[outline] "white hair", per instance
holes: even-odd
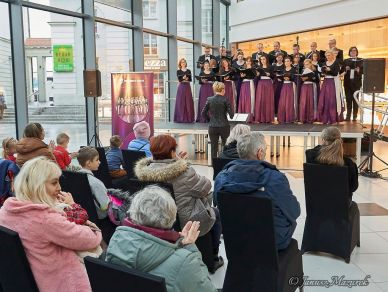
[[[156,185],[147,186],[147,187],[136,193],[128,212],[129,216],[136,224],[162,229],[171,229],[176,219],[177,208],[173,198],[166,190]]]
[[[239,137],[237,141],[237,151],[241,159],[257,159],[257,153],[259,149],[261,149],[265,155],[267,145],[266,144],[265,140],[264,135],[256,131],[253,131],[249,134],[247,134]]]
[[[237,124],[231,131],[229,136],[226,141],[226,145],[227,145],[235,141],[237,141],[238,137],[243,136],[241,135],[249,134],[250,132],[250,126],[243,124]]]

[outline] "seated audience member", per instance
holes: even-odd
[[[121,137],[117,135],[115,135],[110,138],[110,148],[108,152],[106,153],[106,157],[110,174],[111,177],[114,178],[122,177],[127,175],[127,172],[123,169],[120,167],[122,166],[124,162],[122,153],[120,147],[121,147],[123,143]]]
[[[323,144],[319,145],[312,149],[306,150],[306,163],[314,163],[330,165],[337,166],[348,166],[349,182],[349,199],[351,204],[353,192],[357,190],[358,186],[358,172],[357,165],[349,158],[343,156],[343,148],[340,130],[337,127],[331,126],[323,129],[321,136]]]
[[[238,138],[237,148],[240,159],[230,162],[226,166],[217,176],[215,181],[214,192],[216,196],[221,190],[226,192],[242,194],[247,193],[254,193],[260,196],[266,197],[272,200],[274,218],[275,238],[278,250],[287,248],[291,240],[294,231],[296,227],[296,220],[300,214],[300,205],[290,188],[289,182],[284,174],[277,170],[275,166],[265,161],[266,149],[266,143],[263,135],[258,132],[252,132]]]
[[[217,291],[210,278],[206,267],[203,263],[201,255],[194,243],[199,235],[199,222],[188,221],[180,233],[171,229],[176,218],[177,208],[171,195],[163,189],[157,186],[149,186],[136,193],[128,213],[129,218],[124,219],[124,224],[116,229],[108,247],[106,261],[146,272],[164,278],[169,292],[177,291],[198,292]]]
[[[80,149],[78,154],[77,159],[82,168],[79,172],[87,174],[88,181],[93,195],[95,199],[95,204],[99,220],[107,217],[110,200],[107,194],[108,191],[103,182],[94,176],[92,171],[98,170],[100,164],[99,155],[98,151],[95,148],[87,146]]]
[[[38,123],[30,123],[24,128],[23,138],[16,143],[16,154],[17,152],[16,162],[19,167],[22,167],[25,162],[33,158],[40,156],[44,156],[53,161],[55,161],[55,157],[53,152],[55,145],[54,141],[50,141],[49,145],[45,144],[43,141],[45,134],[43,127]]]
[[[78,152],[74,152],[70,154],[67,150],[70,139],[70,137],[65,133],[59,133],[56,139],[57,145],[54,149],[53,153],[56,159],[57,163],[62,170],[65,170],[67,166],[69,166],[71,162],[72,158],[76,157]]]
[[[0,207],[1,207],[6,199],[10,197],[14,196],[14,181],[15,177],[19,172],[20,170],[16,163],[10,160],[0,158]]]
[[[242,124],[238,124],[233,127],[233,128],[230,133],[229,137],[227,138],[226,143],[219,157],[221,158],[230,159],[239,159],[239,156],[237,150],[237,140],[240,136],[251,133],[250,132],[250,128],[248,125]]]
[[[152,155],[151,151],[150,150],[150,144],[149,140],[150,136],[150,127],[148,123],[144,121],[143,121],[134,125],[133,130],[136,138],[129,143],[128,146],[128,150],[139,151],[144,151],[146,155],[146,157],[151,157]]]
[[[200,236],[205,234],[211,232],[215,265],[215,270],[223,265],[223,258],[218,256],[221,232],[221,225],[218,208],[211,208],[212,196],[210,193],[211,187],[211,183],[209,179],[196,173],[187,160],[181,159],[188,153],[176,153],[177,145],[176,140],[172,137],[168,135],[158,135],[151,139],[151,149],[153,160],[149,158],[145,158],[138,161],[134,169],[135,174],[141,181],[164,182],[171,183],[173,186],[181,228],[185,226],[188,221],[200,221]]]
[[[40,292],[49,292],[92,291],[85,268],[80,262],[75,251],[89,250],[97,247],[100,243],[102,238],[100,230],[91,222],[89,226],[77,225],[68,221],[63,213],[55,208],[57,197],[61,190],[59,179],[61,171],[57,164],[43,157],[37,157],[25,163],[15,181],[15,198],[8,198],[0,210],[0,224],[18,233],[26,253],[30,266]]]
[[[17,141],[15,138],[9,137],[7,138],[6,138],[2,141],[3,155],[2,155],[4,159],[9,160],[10,160],[15,163],[16,163],[16,158],[14,155],[16,151],[16,145]]]

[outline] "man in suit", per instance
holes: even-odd
[[[311,59],[313,53],[317,53],[319,55],[319,59],[318,61],[324,60],[325,58],[324,54],[325,52],[321,50],[317,50],[317,44],[316,42],[312,42],[310,46],[311,50],[310,52],[306,54],[306,59]]]
[[[267,57],[268,60],[268,54],[264,52],[264,47],[262,43],[258,43],[257,46],[258,51],[252,54],[252,60],[256,63],[258,63],[261,56],[263,56]]]
[[[293,47],[293,52],[290,56],[293,61],[294,57],[300,56],[299,57],[299,65],[302,66],[303,66],[303,63],[305,59],[305,55],[303,55],[303,54],[298,51],[300,51],[300,47],[299,44],[294,44]]]
[[[287,52],[280,49],[280,43],[279,41],[275,41],[273,44],[274,50],[273,50],[268,53],[269,61],[270,65],[276,62],[276,54],[278,53],[282,53],[284,58],[289,55],[287,53]]]
[[[336,57],[336,59],[341,65],[343,62],[343,50],[337,48],[336,45],[336,39],[332,38],[334,39],[330,39],[328,43],[329,47],[329,49],[333,50],[334,51],[338,51],[338,53]]]
[[[216,59],[215,56],[210,54],[210,52],[211,48],[208,46],[206,46],[204,50],[204,54],[199,57],[197,63],[197,68],[203,68],[203,63],[207,60],[209,63],[211,59]]]

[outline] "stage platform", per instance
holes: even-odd
[[[263,124],[251,123],[250,126],[252,131],[258,131],[266,136],[270,136],[272,142],[274,137],[288,136],[303,137],[304,139],[304,144],[303,151],[307,150],[309,136],[311,141],[310,147],[315,147],[316,141],[320,136],[322,130],[329,125],[311,124]],[[155,122],[155,133],[197,135],[208,135],[208,125],[205,123],[191,123]],[[341,131],[343,138],[352,138],[356,139],[356,162],[358,166],[361,161],[361,140],[364,135],[364,131],[367,131],[359,123],[351,122],[343,122],[336,125]],[[279,143],[280,139],[277,139],[276,147],[279,147]],[[273,150],[274,145],[271,143],[271,152],[275,152]],[[231,123],[231,128],[237,123]],[[208,150],[209,158],[211,157]]]

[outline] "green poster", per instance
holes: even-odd
[[[54,56],[54,71],[57,72],[73,72],[74,67],[73,54],[73,46],[71,45],[53,45]]]

